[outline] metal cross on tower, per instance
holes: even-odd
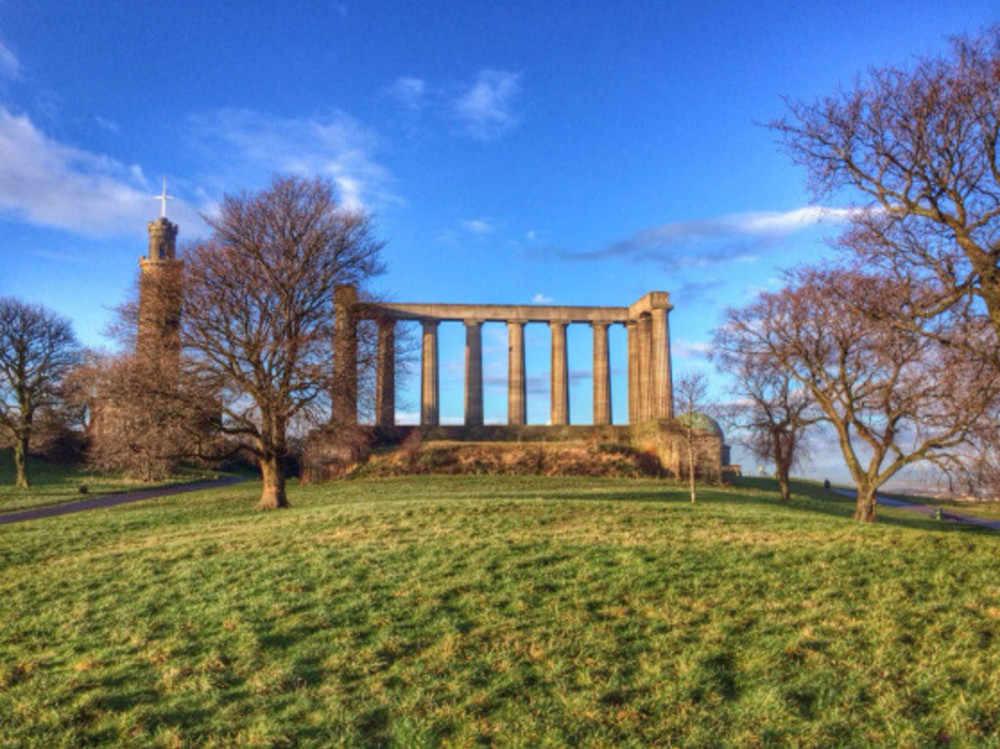
[[[166,212],[166,201],[174,198],[166,193],[166,189],[165,176],[162,182],[162,191],[160,195],[153,196],[155,197],[153,198],[161,201],[161,218],[165,218]]]

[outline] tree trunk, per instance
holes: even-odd
[[[1000,275],[993,259],[983,252],[974,243],[970,246],[960,242],[974,269],[980,277],[980,295],[987,309],[988,316],[995,332],[1000,335]]]
[[[792,459],[787,458],[782,449],[779,441],[776,439],[776,444],[774,452],[775,472],[779,485],[780,497],[783,502],[790,502],[790,494],[789,477]]]
[[[30,485],[27,469],[28,439],[24,438],[19,438],[14,440],[13,455],[15,471],[15,486],[19,488],[28,488]]]
[[[259,465],[262,477],[262,492],[261,497],[257,505],[257,509],[277,509],[290,507],[286,496],[284,466],[281,458],[274,455],[259,458]]]
[[[696,499],[695,476],[695,447],[693,441],[689,441],[688,447],[689,459],[689,471],[690,499],[691,503],[695,503]]]
[[[876,518],[876,499],[877,487],[858,487],[858,491],[856,507],[853,517],[858,520],[864,522],[873,522]]]
[[[779,485],[780,495],[781,500],[785,502],[790,502],[790,489],[788,473],[780,470],[777,473],[777,477]]]

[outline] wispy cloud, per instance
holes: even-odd
[[[18,59],[10,49],[0,42],[0,77],[11,79],[16,79],[20,77],[20,63]]]
[[[551,304],[554,299],[539,292],[534,294],[531,301],[536,304]]]
[[[726,285],[726,279],[718,277],[701,277],[683,282],[671,292],[671,298],[675,301],[688,305],[706,298],[716,298],[716,293]]]
[[[99,116],[95,116],[94,119],[97,125],[102,129],[116,133],[120,132],[120,126],[112,120]]]
[[[480,235],[484,235],[494,233],[499,227],[498,223],[485,219],[471,219],[459,221],[463,229],[473,234]]]
[[[461,92],[452,102],[452,113],[461,126],[462,132],[476,139],[486,141],[495,140],[518,125],[520,120],[514,109],[515,101],[520,91],[520,74],[507,71],[487,69],[479,71],[473,84],[465,86]]]
[[[88,235],[126,235],[141,231],[148,219],[155,215],[155,204],[142,178],[142,170],[136,165],[127,166],[112,158],[61,143],[47,136],[25,115],[15,115],[0,106],[0,215],[42,226],[54,227]],[[196,209],[183,201],[176,200],[170,206],[172,215],[181,217],[188,232],[201,225]]]
[[[419,411],[413,411],[397,409],[395,411],[395,424],[419,424],[421,415]]]
[[[626,257],[641,261],[667,262],[674,267],[702,266],[723,262],[752,262],[770,245],[795,233],[813,228],[824,222],[842,221],[850,215],[851,209],[829,208],[818,206],[807,206],[787,212],[748,212],[709,218],[675,222],[647,228],[598,249],[578,252],[556,249],[540,250],[547,256],[554,255],[559,259],[575,261],[592,261],[616,257]]]
[[[324,175],[335,183],[345,206],[354,209],[363,208],[374,202],[386,202],[398,199],[388,190],[392,179],[388,170],[374,158],[382,143],[376,133],[345,113],[336,112],[329,116],[296,119],[275,117],[248,110],[224,110],[192,119],[197,135],[207,141],[217,160],[236,159],[270,172],[276,171],[308,175]]]
[[[521,92],[521,77],[519,73],[493,69],[478,70],[472,82],[455,82],[430,81],[414,75],[400,76],[383,90],[384,95],[398,105],[406,114],[406,121],[410,126],[425,110],[448,124],[453,135],[473,138],[482,141],[497,140],[520,124],[521,119],[515,105]]]
[[[411,110],[418,110],[424,106],[428,93],[428,87],[426,81],[418,77],[408,76],[402,76],[386,89],[386,94],[392,99],[405,108]]]
[[[709,343],[701,341],[694,341],[682,339],[673,339],[670,345],[671,353],[675,358],[684,359],[695,359],[706,360],[711,348]]]

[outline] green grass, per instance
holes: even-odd
[[[941,507],[942,510],[994,520],[1000,519],[1000,502],[994,501],[971,501],[959,502],[940,499],[932,499],[925,503]]]
[[[939,523],[902,511],[880,510],[882,522],[863,526],[848,519],[853,503],[812,488],[784,506],[765,488],[703,489],[695,506],[686,501],[685,488],[654,481],[479,476],[366,480],[292,489],[293,510],[261,514],[252,509],[259,486],[254,483],[0,528],[0,744],[58,746],[100,743],[138,745],[471,745],[830,744],[846,745],[1000,744],[1000,534]]]
[[[75,501],[86,497],[193,480],[205,476],[206,472],[193,469],[184,471],[163,481],[147,483],[119,475],[101,474],[77,465],[56,464],[29,457],[29,478],[32,486],[24,490],[13,486],[14,477],[13,460],[9,449],[0,449],[0,513],[17,511]],[[86,493],[81,492],[81,487],[86,487]]]
[[[897,495],[890,491],[889,494],[914,502],[940,508],[945,511],[952,512],[988,519],[1000,519],[1000,501],[962,502],[943,498],[909,493]],[[822,484],[818,481],[799,479],[791,482],[793,490],[797,494],[818,499],[830,498],[830,493],[822,488]],[[777,492],[777,483],[775,479],[760,477],[738,477],[736,486]],[[883,512],[884,507],[880,506],[878,510],[879,515]]]

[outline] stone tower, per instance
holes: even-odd
[[[139,300],[136,354],[148,363],[175,369],[179,363],[179,332],[181,301],[180,277],[181,263],[176,257],[176,240],[178,227],[162,216],[148,223],[149,246],[148,255],[140,257]]]

